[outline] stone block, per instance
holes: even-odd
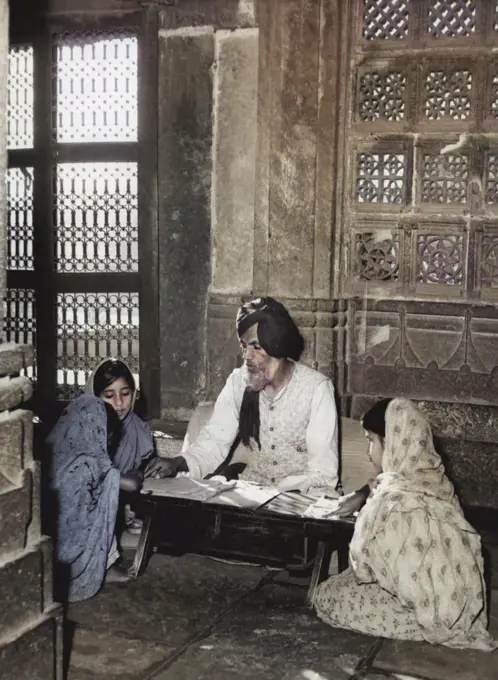
[[[50,680],[55,677],[62,677],[61,673],[54,676],[55,669],[60,667],[59,652],[57,643],[58,639],[58,624],[55,618],[47,618],[21,634],[16,638],[9,641],[0,646],[0,661],[1,677],[6,680]]]
[[[5,563],[0,569],[0,601],[2,605],[0,612],[0,633],[2,637],[9,631],[15,631],[23,627],[31,625],[42,615],[43,601],[43,552],[39,549],[35,549],[24,554],[13,561]]]
[[[21,486],[12,486],[4,491],[0,492],[0,555],[3,560],[7,555],[21,552],[25,548],[26,544],[28,527],[31,521],[31,499],[33,486],[32,471],[24,471]]]
[[[444,461],[448,476],[454,484],[461,503],[467,506],[477,506],[498,509],[498,450],[497,445],[493,443],[477,442],[444,438],[437,438],[436,443]]]
[[[494,406],[467,404],[454,404],[442,402],[422,401],[417,404],[430,421],[434,433],[438,436],[457,439],[461,438],[472,441],[481,442],[498,443],[498,408]]]
[[[29,399],[33,393],[33,386],[30,380],[25,377],[16,377],[14,378],[4,377],[0,379],[0,411],[9,410],[18,406]]]
[[[11,343],[0,344],[0,376],[13,376],[19,374],[21,370],[33,365],[34,359],[34,351],[32,346],[28,345],[20,345]]]
[[[17,410],[10,413],[4,413],[0,421],[0,471],[8,477],[12,481],[16,481],[24,468],[30,466],[33,460],[33,417],[30,411]]]

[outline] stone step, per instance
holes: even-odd
[[[21,486],[12,485],[0,493],[0,551],[1,559],[5,560],[7,556],[21,553],[26,547],[28,527],[32,518],[32,500],[33,478],[31,470],[27,470],[22,473]]]
[[[48,680],[55,677],[62,678],[62,649],[60,629],[62,624],[52,614],[42,618],[23,631],[18,633],[14,638],[0,645],[0,677],[6,680]]]
[[[50,562],[51,558],[50,539],[43,539],[36,548],[25,553],[14,560],[0,564],[0,601],[2,605],[0,612],[0,635],[2,639],[15,631],[36,621],[52,603],[51,572]],[[44,593],[44,587],[50,592]]]
[[[32,346],[28,345],[22,345],[11,343],[0,343],[0,376],[10,376],[18,374],[22,370],[34,364],[34,350]]]

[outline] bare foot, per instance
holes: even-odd
[[[111,566],[107,571],[105,581],[107,584],[112,583],[125,583],[130,581],[131,579],[126,570],[119,566]]]

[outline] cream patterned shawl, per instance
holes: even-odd
[[[376,583],[397,598],[403,606],[412,611],[425,639],[430,643],[489,650],[497,646],[486,630],[486,605],[480,537],[466,521],[451,483],[445,474],[443,463],[434,448],[430,426],[422,414],[413,403],[405,399],[394,399],[389,405],[386,415],[386,436],[382,473],[378,478],[378,484],[358,518],[349,556],[358,583]]]

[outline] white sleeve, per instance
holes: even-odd
[[[226,458],[238,432],[239,422],[239,414],[236,404],[233,373],[227,381],[215,404],[213,413],[208,423],[202,429],[193,444],[182,454],[186,460],[191,477],[200,479],[213,472]]]
[[[333,384],[329,379],[320,384],[314,393],[311,406],[311,415],[306,434],[306,441],[308,454],[309,476],[309,487],[331,487],[335,489],[338,483],[339,456],[338,451],[338,419]]]

